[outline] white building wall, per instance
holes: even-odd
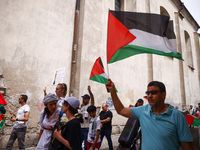
[[[1,22],[0,27],[0,66],[2,69],[6,87],[7,87],[7,95],[6,99],[10,107],[17,110],[19,105],[17,100],[20,94],[24,93],[28,95],[29,99],[28,103],[31,107],[31,115],[28,124],[29,130],[28,135],[31,142],[37,139],[39,128],[39,114],[43,97],[43,89],[45,85],[48,92],[54,93],[55,86],[52,86],[53,77],[56,69],[62,68],[66,68],[64,81],[69,87],[71,70],[71,60],[74,24],[75,4],[76,0],[31,0],[27,1],[23,0],[0,0],[0,18]],[[106,90],[105,85],[89,80],[91,69],[96,59],[100,56],[104,65],[105,71],[114,82],[118,91],[118,95],[122,102],[127,108],[130,104],[134,105],[138,99],[145,96],[146,87],[148,83],[148,75],[151,70],[148,66],[147,54],[136,55],[112,64],[107,65],[106,60],[106,52],[108,9],[114,10],[115,6],[115,0],[81,0],[78,40],[76,76],[75,81],[75,95],[81,100],[82,95],[88,93],[87,86],[90,85],[95,98],[95,105],[100,107],[103,102],[109,102],[111,105],[110,95]],[[187,105],[197,105],[200,92],[199,81],[199,70],[197,60],[200,56],[196,56],[197,54],[194,41],[194,32],[196,32],[187,19],[179,19],[182,51],[184,74],[186,102]],[[166,85],[167,93],[166,102],[170,103],[181,108],[182,103],[181,96],[180,75],[179,60],[157,55],[152,55],[153,65],[153,80],[161,81]],[[171,0],[122,0],[122,10],[127,11],[156,13],[160,14],[160,6],[164,7],[170,15],[170,19],[175,20],[175,14],[178,10]],[[187,53],[185,45],[184,29],[188,32],[190,36],[192,48],[194,71],[188,68],[187,63]],[[127,119],[116,114],[113,106],[109,105],[113,115],[113,133],[119,133],[122,129],[121,125],[124,125]],[[10,134],[6,127],[7,132],[3,131],[4,137],[0,142],[8,140]],[[12,125],[8,120],[7,124],[11,130]],[[176,35],[178,31],[174,28]],[[146,100],[143,101],[147,104]]]
[[[119,91],[118,94],[122,102],[125,106],[134,105],[138,98],[142,98],[146,90],[146,86],[148,83],[148,70],[147,63],[148,63],[146,54],[137,55],[115,63],[109,64],[107,69],[106,62],[106,39],[107,15],[108,9],[114,10],[114,1],[95,1],[89,0],[84,2],[84,13],[83,34],[81,46],[82,47],[81,52],[81,64],[79,94],[80,95],[87,93],[87,86],[89,83],[94,91],[95,99],[95,105],[100,106],[102,102],[108,102],[110,95],[106,91],[105,86],[93,81],[85,80],[82,79],[88,79],[92,67],[95,60],[100,56],[102,59],[105,69],[108,74],[109,71],[109,76],[115,83],[116,87]],[[166,102],[179,107],[181,110],[182,103],[181,94],[181,90],[184,90],[180,86],[180,82],[179,61],[181,61],[176,59],[155,55],[153,55],[153,80],[161,81],[166,85],[167,93]],[[190,30],[189,34],[190,33],[196,32],[190,24],[184,20],[180,20],[181,38],[182,44],[183,58],[185,61],[183,62],[184,68],[185,89],[186,95],[186,105],[197,104],[196,97],[199,95],[198,72],[191,72],[186,64],[187,60],[185,57],[186,53],[184,50],[185,48],[183,34],[183,29]],[[122,3],[122,10],[127,11],[146,12],[150,11],[152,13],[160,14],[160,6],[164,7],[168,12],[170,16],[170,19],[175,20],[174,12],[178,11],[175,5],[171,1],[165,0],[163,3],[163,0],[152,1],[142,0],[124,0]],[[114,124],[120,124],[118,120],[123,119],[115,113],[115,109],[111,111],[115,114],[113,120]],[[194,40],[191,44],[194,52]],[[191,34],[191,40],[193,40],[193,34]],[[114,109],[114,107],[110,107],[110,109]],[[88,53],[93,54],[88,56]],[[186,25],[190,27],[185,28]],[[194,56],[193,59],[197,59]],[[124,121],[120,121],[120,122],[124,123]],[[145,100],[145,105],[147,102]],[[147,5],[150,4],[150,7]],[[192,53],[195,55],[195,52]]]
[[[181,104],[182,106],[180,87],[180,81],[179,62],[180,60],[173,58],[166,57],[162,57],[155,55],[153,55],[154,67],[154,80],[158,80],[163,82],[166,86],[167,93],[166,98],[166,102],[176,106],[179,106],[180,110]],[[152,12],[160,14],[160,8],[161,6],[165,8],[169,14],[170,18],[170,20],[173,20],[174,26],[174,30],[176,35],[175,23],[175,19],[174,12],[177,12],[177,10],[171,1],[168,1],[168,2],[165,0],[165,2],[158,0],[156,4],[156,8],[154,5],[152,11]]]
[[[199,57],[196,52],[194,40],[194,34],[192,34],[196,31],[192,30],[192,27],[188,21],[184,18],[182,22],[181,21],[182,26],[181,30],[183,50],[183,54],[184,58],[183,59],[185,60],[183,64],[184,64],[184,71],[185,79],[186,95],[186,99],[187,105],[193,104],[193,105],[198,103],[199,99],[199,92],[198,92],[200,88],[198,82],[199,84],[198,75],[198,71],[199,69],[197,65],[197,57]],[[187,31],[190,37],[191,43],[191,48],[193,60],[193,66],[195,70],[190,69],[188,66],[187,51],[188,51],[186,47],[185,40],[184,30],[185,31]],[[198,90],[197,91],[197,92],[194,91]]]

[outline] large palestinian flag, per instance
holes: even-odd
[[[108,77],[109,76],[105,73],[104,69],[103,64],[100,57],[98,58],[97,58],[95,62],[91,71],[90,77],[90,81],[91,80],[101,83],[106,84]]]
[[[173,22],[169,21],[169,17],[157,14],[139,13],[130,12],[114,11],[109,11],[108,27],[107,44],[107,63],[112,63],[129,57],[138,54],[146,53],[162,55],[172,57],[183,60],[180,53],[177,53],[176,42],[176,38],[173,29]]]

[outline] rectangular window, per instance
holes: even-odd
[[[115,9],[116,11],[120,11],[121,4],[121,0],[115,0]]]

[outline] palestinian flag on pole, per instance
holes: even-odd
[[[98,58],[97,58],[93,66],[90,76],[90,80],[91,80],[104,84],[106,84],[108,79],[108,75],[105,73],[104,69],[103,64],[100,57]],[[118,92],[116,88],[115,87],[116,92]],[[108,88],[107,91],[109,92]]]
[[[169,17],[157,14],[139,13],[131,12],[113,11],[109,11],[108,23],[107,46],[107,63],[112,63],[129,57],[135,55],[139,54],[146,53],[161,55],[172,57],[183,60],[180,53],[177,53],[176,42],[176,38],[173,29],[173,22],[169,21]]]
[[[2,112],[0,115],[0,130],[1,130],[5,122],[6,118]]]
[[[103,64],[100,57],[98,58],[97,58],[93,66],[90,76],[90,80],[91,80],[101,83],[106,84],[108,77],[109,76],[105,73],[104,69]]]

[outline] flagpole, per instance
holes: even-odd
[[[9,111],[11,111],[10,107],[7,105],[6,106],[8,107]]]
[[[108,19],[107,24],[107,34],[106,47],[106,54],[107,68],[108,78],[110,78],[109,75],[108,60],[107,52],[107,48],[108,34],[108,25],[109,17],[109,13],[110,9],[108,9],[108,16],[107,21]]]
[[[107,50],[107,46],[108,42],[107,44],[108,38],[108,25],[109,17],[109,13],[110,9],[108,9],[108,16],[107,21],[108,19],[107,24],[107,34],[106,47],[106,55],[107,67],[108,79],[110,78],[109,73],[108,61]],[[108,93],[111,91],[107,88],[106,88]]]
[[[90,78],[89,80],[89,84],[88,85],[92,84],[91,83]]]

